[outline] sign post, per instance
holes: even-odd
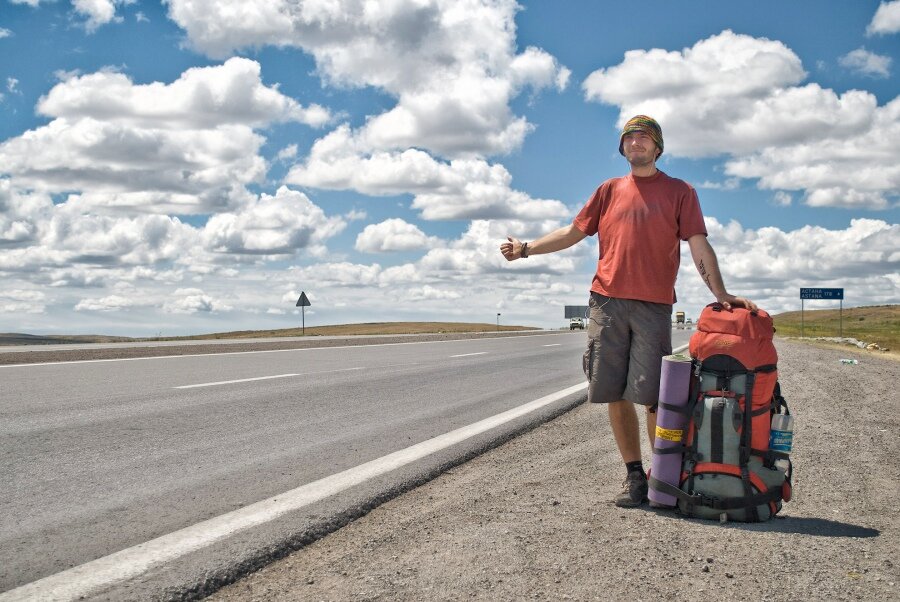
[[[800,288],[801,308],[801,339],[804,335],[804,300],[809,299],[836,299],[840,300],[839,318],[839,336],[843,339],[842,330],[842,301],[844,297],[844,288]]]
[[[302,335],[305,336],[305,306],[312,306],[308,298],[302,290],[301,296],[300,296],[295,306],[301,307],[302,317]]]
[[[498,333],[500,329],[499,326],[499,322],[501,314],[502,313],[497,313],[497,331]]]

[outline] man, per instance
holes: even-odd
[[[647,500],[648,484],[642,463],[636,403],[647,407],[647,429],[652,451],[656,425],[655,407],[658,401],[661,358],[671,352],[671,312],[675,298],[674,287],[680,260],[680,241],[687,240],[697,271],[719,303],[730,310],[734,305],[757,309],[751,301],[729,294],[723,283],[715,253],[707,240],[707,233],[695,190],[688,184],[657,169],[656,162],[664,148],[661,128],[653,118],[638,114],[626,123],[620,135],[619,151],[632,167],[629,175],[608,180],[597,189],[572,223],[529,243],[510,237],[499,248],[507,261],[563,250],[594,234],[599,234],[600,260],[591,286],[588,346],[584,356],[584,370],[589,382],[588,400],[607,405],[611,427],[627,473],[623,491],[615,499],[616,506],[635,507]]]

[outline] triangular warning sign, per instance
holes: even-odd
[[[306,292],[301,292],[301,295],[298,300],[296,304],[297,307],[311,306],[311,304],[305,293]]]

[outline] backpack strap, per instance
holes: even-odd
[[[687,414],[691,419],[685,432],[686,436],[689,431],[693,430],[691,444],[686,446],[684,451],[683,470],[686,474],[685,485],[688,491],[692,490],[694,485],[694,469],[696,462],[698,439],[696,435],[699,425],[695,412],[700,399],[702,384],[701,372],[703,361],[698,359],[693,359],[692,363],[694,367],[690,383],[689,398],[685,408]],[[671,488],[658,489],[664,493],[668,493],[688,504],[687,511],[692,512],[692,498],[681,489],[670,486]],[[671,491],[676,490],[677,494]]]
[[[709,503],[703,505],[716,509],[726,510],[746,508],[747,504],[747,498],[743,496],[739,497],[725,498],[709,498],[709,496],[702,496],[708,498]],[[767,491],[751,495],[749,500],[752,504],[752,508],[756,510],[757,506],[771,502],[776,502],[782,500],[782,495],[781,486],[768,489]],[[758,521],[758,512],[754,520]]]
[[[668,411],[673,412],[684,415],[689,416],[691,412],[690,407],[690,403],[683,406],[677,406],[664,402],[658,402],[658,407],[665,409]]]
[[[749,462],[752,450],[752,399],[755,380],[755,371],[747,372],[744,397],[743,426],[740,439],[740,445],[739,464],[744,492],[743,498],[745,502],[744,506],[748,516],[753,522],[759,522],[757,504],[753,501],[754,495],[750,479]]]
[[[663,455],[670,454],[676,454],[674,453],[682,454],[690,450],[689,446],[683,445],[684,444],[662,449],[654,447],[651,453]]]
[[[773,487],[764,492],[743,496],[723,498],[696,493],[692,494],[655,478],[651,473],[648,480],[651,487],[658,491],[672,496],[686,503],[689,507],[688,512],[692,511],[690,506],[702,506],[719,510],[747,509],[749,501],[755,511],[757,506],[782,500],[781,486]],[[754,513],[755,519],[758,523],[758,513]]]

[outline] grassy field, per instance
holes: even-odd
[[[478,323],[431,322],[384,322],[380,323],[370,323],[306,327],[305,336],[344,336],[449,333],[474,332],[496,332],[498,328],[497,324]],[[237,331],[185,337],[175,337],[169,340],[226,339],[302,336],[302,329],[298,327],[289,329],[250,331]],[[535,330],[531,327],[499,325],[499,331],[507,331]]]
[[[870,343],[874,342],[895,352],[900,350],[900,305],[886,305],[882,306],[855,307],[843,309],[843,337],[851,337]],[[838,337],[840,330],[840,309],[827,310],[806,310],[803,314],[803,332],[805,337]],[[793,311],[772,316],[778,336],[801,336],[801,311]]]
[[[375,323],[318,326],[305,328],[305,336],[341,336],[451,333],[537,330],[533,327],[502,325],[483,323],[430,322],[383,322]],[[0,345],[69,344],[117,342],[163,341],[287,337],[301,336],[302,328],[296,328],[273,330],[237,331],[177,337],[141,338],[115,337],[100,335],[48,335],[44,336],[12,333],[0,333]]]

